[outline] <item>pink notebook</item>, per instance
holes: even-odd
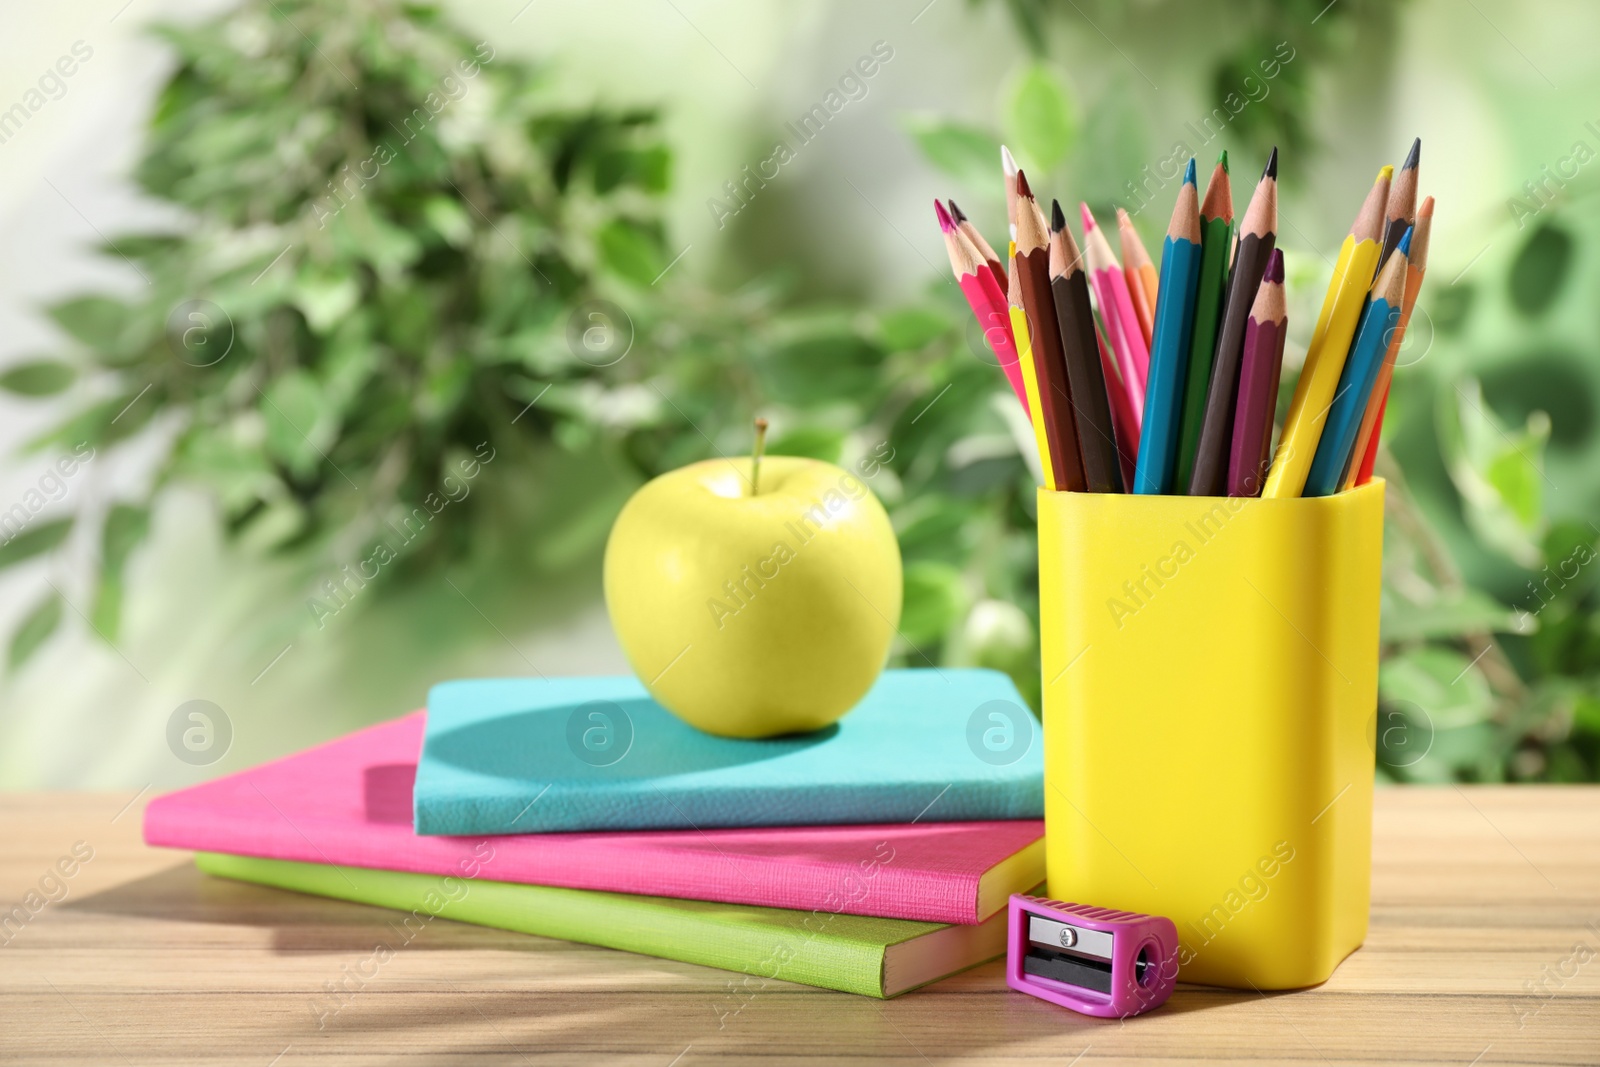
[[[417,836],[412,830],[412,790],[426,717],[419,711],[286,758],[153,800],[145,813],[144,836],[150,845],[298,861],[647,895],[972,925],[1003,909],[1011,893],[1026,891],[1043,880],[1043,822],[1036,820],[683,831],[533,834],[474,837]]]

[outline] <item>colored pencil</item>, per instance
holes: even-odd
[[[1340,250],[1317,323],[1313,331],[1263,495],[1270,498],[1301,496],[1367,296],[1380,252],[1381,224],[1393,168],[1386,165],[1379,173]]]
[[[953,271],[970,307],[984,331],[984,335],[1026,413],[1032,416],[1016,349],[1011,335],[1006,299],[978,249],[962,234],[942,203],[935,200],[935,208]]]
[[[1045,220],[1028,186],[1025,171],[1017,170],[1017,283],[1028,324],[1039,388],[1039,395],[1052,449],[1052,469],[1061,490],[1081,492],[1086,488],[1073,403],[1061,345],[1061,334],[1049,281],[1049,235]]]
[[[976,227],[972,224],[953,199],[948,199],[946,203],[950,214],[960,231],[974,246],[982,256],[995,279],[1003,296],[1008,291],[1007,266],[1001,260]]]
[[[1147,346],[1152,339],[1154,324],[1154,309],[1158,298],[1159,280],[1157,271],[1126,210],[1118,207],[1117,212],[1119,239],[1122,254],[1122,265],[1134,310]]]
[[[1239,226],[1237,239],[1233,244],[1233,262],[1208,378],[1203,413],[1187,490],[1193,496],[1220,496],[1225,494],[1232,436],[1232,420],[1236,409],[1240,363],[1248,314],[1276,241],[1278,154],[1273,148]]]
[[[1383,241],[1379,259],[1379,265],[1386,263],[1389,255],[1393,252],[1405,230],[1415,224],[1417,213],[1417,204],[1420,150],[1420,138],[1416,138],[1400,169],[1394,177],[1386,202]]]
[[[1116,356],[1121,378],[1142,423],[1149,357],[1148,348],[1138,324],[1127,280],[1087,204],[1080,204],[1083,223],[1085,259],[1111,346]]]
[[[1089,492],[1118,493],[1123,491],[1117,445],[1105,379],[1099,358],[1095,326],[1082,257],[1068,227],[1059,202],[1052,202],[1049,268],[1051,289],[1057,316],[1086,485]]]
[[[1374,283],[1355,338],[1342,368],[1337,390],[1320,437],[1302,495],[1311,497],[1331,495],[1337,491],[1384,357],[1397,330],[1402,308],[1411,235],[1407,230]]]
[[[1017,176],[1019,169],[1007,146],[1001,145],[1001,156],[1010,238],[1015,241],[1017,233],[1018,218],[1017,211]]]
[[[1025,312],[1021,303],[1020,289],[1016,284],[1016,248],[1014,240],[1009,246],[1008,313],[1032,414],[1030,420],[1033,430],[1045,487],[1054,490],[1061,488],[1055,479],[1048,428],[1039,394],[1039,384]]]
[[[1285,271],[1282,250],[1273,249],[1247,321],[1230,452],[1228,496],[1255,497],[1262,491],[1276,405],[1286,331]]]
[[[1176,492],[1188,492],[1197,451],[1219,327],[1233,236],[1233,208],[1226,150],[1219,155],[1199,208],[1202,243],[1200,273],[1196,291],[1192,333],[1181,409],[1178,421],[1178,452],[1173,485]]]
[[[1202,244],[1195,162],[1190,158],[1163,245],[1159,300],[1157,306],[1140,446],[1133,493],[1163,494],[1172,492],[1177,453],[1178,422],[1182,404],[1201,261]]]
[[[1095,337],[1103,379],[1106,384],[1118,454],[1121,483],[1124,487],[1131,486],[1134,478],[1140,435],[1139,419],[1130,396],[1120,380],[1113,355],[1097,322],[1095,329]]]
[[[1373,397],[1365,411],[1352,456],[1352,470],[1345,479],[1344,487],[1349,488],[1366,483],[1372,476],[1384,413],[1397,357],[1425,275],[1435,200],[1430,196],[1425,200],[1417,213],[1409,250],[1406,281],[1399,327],[1390,343],[1374,387]]]

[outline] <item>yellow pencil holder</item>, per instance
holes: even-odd
[[[1180,980],[1263,991],[1321,983],[1364,940],[1368,922],[1384,483],[1377,479],[1363,487],[1323,498],[1270,499],[1038,492],[1048,884],[1054,898],[1170,917],[1180,933]]]

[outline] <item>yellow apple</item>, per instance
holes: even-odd
[[[860,477],[831,464],[807,458],[765,456],[752,492],[752,460],[745,458],[707,460],[661,475],[641,488],[625,505],[610,534],[604,560],[604,593],[612,625],[635,673],[659,703],[701,730],[728,737],[752,738],[815,730],[834,722],[858,702],[879,675],[898,625],[902,602],[902,569],[897,540],[885,510]]]

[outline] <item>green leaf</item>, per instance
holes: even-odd
[[[1475,290],[1472,282],[1459,282],[1436,291],[1425,307],[1438,331],[1441,335],[1453,336],[1460,333],[1466,322],[1474,302]]]
[[[123,576],[127,560],[136,546],[149,534],[150,514],[147,507],[116,503],[108,512],[102,532],[101,565],[95,600],[91,614],[91,625],[98,635],[108,642],[114,642],[119,632],[124,586]]]
[[[1526,317],[1535,318],[1547,311],[1557,299],[1568,275],[1575,251],[1575,241],[1566,231],[1552,224],[1545,224],[1536,229],[1519,251],[1512,265],[1508,281],[1509,293],[1513,306]]]
[[[1525,567],[1538,566],[1543,531],[1543,458],[1550,432],[1550,420],[1542,410],[1531,413],[1523,429],[1507,429],[1485,405],[1479,381],[1466,379],[1441,392],[1437,419],[1440,445],[1451,478],[1462,498],[1467,525],[1486,543]]]
[[[841,431],[815,426],[801,426],[789,430],[769,443],[768,452],[774,455],[798,456],[811,458],[837,464],[841,455],[845,436]]]
[[[1485,593],[1469,588],[1453,593],[1446,593],[1430,604],[1417,604],[1399,595],[1385,600],[1382,621],[1382,641],[1401,642],[1422,639],[1452,638],[1477,633],[1529,633],[1534,625],[1521,623],[1522,614],[1506,607]]]
[[[12,566],[58,547],[68,537],[75,519],[68,517],[33,523],[30,518],[23,521],[20,512],[25,510],[25,505],[17,504],[10,511],[0,514],[0,528],[8,538],[0,547],[0,568]]]
[[[618,274],[642,286],[649,286],[658,278],[665,266],[657,237],[647,228],[630,220],[618,218],[607,222],[597,234],[603,262]]]
[[[25,617],[12,636],[9,649],[8,662],[10,669],[15,670],[31,657],[52,634],[58,626],[63,614],[61,597],[53,588]]]
[[[1383,701],[1412,705],[1426,716],[1436,731],[1486,720],[1492,711],[1493,699],[1487,680],[1468,657],[1452,649],[1436,646],[1424,646],[1392,656],[1380,665],[1379,688]]]
[[[878,319],[878,334],[880,342],[888,352],[919,350],[946,333],[952,324],[948,315],[932,308],[912,306],[889,312]]]
[[[91,295],[73,298],[51,305],[47,310],[51,318],[71,336],[94,350],[109,350],[115,348],[129,312],[128,307],[121,302],[105,296]]]
[[[1077,127],[1068,90],[1062,79],[1045,64],[1034,63],[1022,72],[1011,91],[1007,104],[1005,125],[1009,139],[1024,168],[1031,167],[1036,171],[1050,171],[1064,160],[1076,141]]]
[[[433,196],[423,206],[423,216],[429,226],[450,244],[457,247],[464,247],[469,244],[472,234],[471,220],[466,209],[454,199],[444,196]]]
[[[70,386],[76,377],[76,369],[69,364],[50,360],[37,360],[13,366],[0,375],[0,388],[20,396],[39,397],[58,394]]]
[[[935,167],[956,180],[969,190],[993,197],[998,189],[1003,189],[996,176],[1000,167],[999,141],[991,134],[974,126],[935,117],[911,116],[904,120],[907,129],[925,158]]]
[[[1600,697],[1593,694],[1586,694],[1578,697],[1574,703],[1573,716],[1574,730],[1600,737]]]
[[[321,431],[323,399],[315,380],[303,370],[296,369],[278,378],[263,396],[260,408],[267,429],[265,444],[267,453],[299,477],[308,477],[315,471],[321,459],[318,438],[325,436]]]
[[[959,570],[944,563],[921,561],[908,564],[904,570],[904,596],[899,632],[913,645],[919,647],[937,644],[956,626],[966,612],[969,599]]]
[[[313,331],[320,334],[328,332],[355,307],[361,296],[360,286],[354,276],[345,270],[337,268],[317,268],[308,266],[298,277],[293,296],[294,300]]]
[[[670,167],[671,153],[665,146],[657,145],[644,149],[613,149],[601,152],[594,160],[594,190],[600,194],[609,193],[626,184],[631,184],[651,193],[665,192],[670,184]]]
[[[802,406],[819,405],[850,398],[862,401],[874,396],[885,387],[879,368],[885,355],[876,345],[851,330],[820,327],[814,332],[808,331],[778,346],[760,368],[768,382],[769,395],[781,397],[788,403]]]

